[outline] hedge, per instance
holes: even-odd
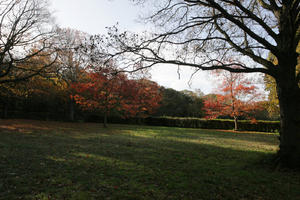
[[[126,118],[126,119],[117,116],[108,118],[108,123],[129,124],[141,124],[153,126],[160,126],[177,127],[192,128],[215,129],[234,130],[234,121],[227,119],[216,119],[210,120],[199,118],[190,118],[168,117],[159,117],[137,118]],[[249,120],[239,120],[238,123],[239,130],[251,131],[266,132],[279,132],[280,128],[280,121],[263,121],[259,120],[255,123],[253,123]],[[65,113],[61,113],[58,116],[58,113],[44,112],[29,112],[25,113],[19,112],[10,112],[9,114],[10,118],[17,118],[51,120],[56,120],[65,121]],[[103,118],[101,115],[93,114],[86,114],[81,120],[88,122],[103,122]]]
[[[234,120],[216,119],[209,120],[197,118],[185,118],[163,117],[149,117],[144,119],[143,120],[144,124],[154,126],[162,126],[177,127],[192,128],[215,129],[221,129],[230,130],[234,129]],[[280,128],[280,122],[278,121],[258,121],[254,123],[253,123],[249,120],[239,120],[238,123],[239,130],[253,131],[266,132],[279,132]]]
[[[138,118],[134,118],[124,119],[117,117],[110,117],[108,120],[109,123],[130,124],[141,124],[153,126],[164,126],[173,127],[194,128],[213,129],[234,130],[234,121],[229,119],[213,119],[209,120],[200,118],[190,118],[168,117],[158,117]],[[254,123],[249,120],[238,120],[238,126],[239,130],[251,131],[266,132],[279,132],[280,128],[280,121],[265,121],[259,120]]]

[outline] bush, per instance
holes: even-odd
[[[148,117],[143,120],[144,124],[148,125],[157,126],[164,126],[177,127],[192,128],[215,129],[223,129],[227,130],[234,129],[234,122],[233,120],[225,119],[217,119],[209,120],[197,118],[185,118],[163,117]],[[280,122],[278,121],[258,121],[254,123],[253,123],[249,120],[240,120],[239,122],[238,120],[239,126],[239,130],[253,131],[266,132],[278,132],[280,129]]]

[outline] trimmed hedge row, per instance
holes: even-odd
[[[148,117],[143,120],[144,124],[154,126],[162,126],[177,127],[192,128],[215,129],[223,129],[227,130],[234,129],[234,122],[233,120],[229,120],[217,119],[209,120],[197,118],[183,118],[163,117]],[[253,123],[249,120],[239,120],[238,123],[239,130],[253,131],[266,132],[279,132],[280,128],[280,122],[278,121],[258,121],[254,123]]]
[[[159,117],[137,118],[128,118],[126,119],[118,117],[108,117],[108,123],[131,124],[141,124],[153,126],[162,126],[175,127],[192,128],[215,129],[234,130],[234,121],[227,119],[215,119],[209,120],[198,118],[190,118],[168,117]],[[279,132],[280,128],[280,121],[263,121],[259,120],[255,123],[253,123],[249,120],[238,120],[238,126],[239,130],[251,131],[266,132]],[[44,112],[39,113],[35,112],[25,113],[11,112],[8,116],[16,118],[32,119],[53,120],[57,120],[64,121],[64,115],[57,116],[57,113]],[[86,115],[82,120],[89,122],[103,122],[103,117],[99,115]]]

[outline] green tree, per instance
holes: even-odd
[[[161,91],[162,95],[162,99],[160,103],[161,104],[157,111],[154,115],[163,116],[184,117],[202,117],[203,115],[203,102],[201,98],[197,97],[195,93],[191,91],[184,91],[180,92],[170,88],[163,88],[162,86]]]
[[[204,115],[203,107],[204,105],[202,97],[204,96],[204,94],[200,89],[196,89],[195,92],[188,90],[184,90],[180,92],[187,96],[192,99],[191,100],[188,105],[187,108],[187,116],[190,117],[203,117]]]
[[[266,102],[266,105],[265,105],[268,112],[270,118],[274,119],[278,119],[280,117],[280,113],[279,102],[276,89],[276,83],[273,77],[266,75],[264,75],[265,90],[269,92],[268,97],[268,102]]]

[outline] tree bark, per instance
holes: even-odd
[[[2,116],[5,120],[8,116],[8,103],[6,102],[4,102],[3,107],[3,116]]]
[[[299,14],[297,11],[292,9],[290,1],[283,1],[281,12],[278,13],[279,21],[279,40],[277,40],[278,53],[277,54],[278,64],[275,77],[277,89],[277,93],[279,101],[281,125],[279,150],[277,155],[279,164],[292,168],[300,168],[300,90],[296,76],[296,70],[298,54],[296,50],[299,41],[296,36],[299,27],[295,26],[295,19]]]
[[[104,114],[103,123],[103,127],[106,128],[107,128],[107,113],[105,110]]]
[[[73,98],[71,98],[69,104],[69,119],[70,121],[74,121],[75,109],[74,111],[75,103]]]
[[[276,80],[277,88],[277,92],[279,100],[280,110],[281,125],[280,138],[280,144],[278,153],[277,158],[278,164],[288,167],[293,168],[300,168],[300,89],[296,80],[290,77],[296,77],[294,76],[289,76],[288,73],[289,73],[288,66],[285,66],[285,70],[281,70],[279,78]],[[292,61],[287,60],[286,64]]]
[[[234,130],[237,131],[238,129],[238,119],[235,115],[234,117],[234,126],[235,124]]]

